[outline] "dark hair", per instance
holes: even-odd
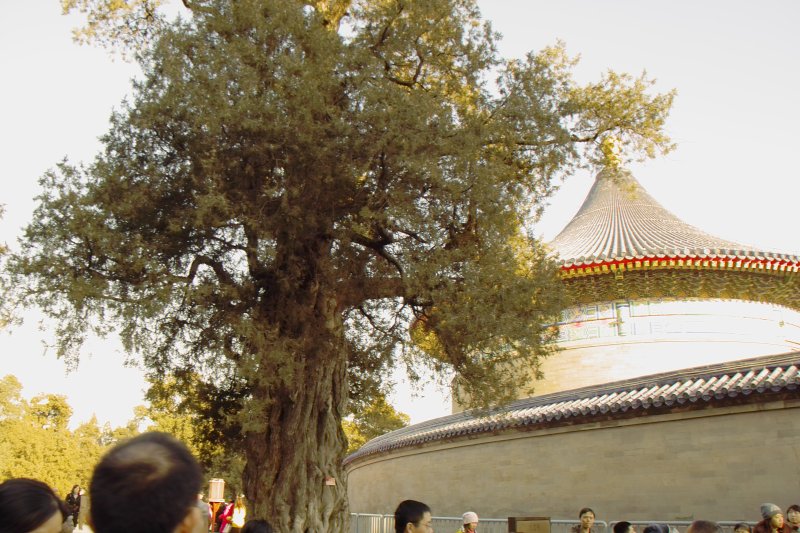
[[[791,504],[787,509],[786,513],[788,514],[789,511],[793,511],[800,512],[800,505],[796,504]]]
[[[733,528],[733,532],[739,529],[745,529],[749,532],[753,531],[752,530],[751,525],[745,522],[740,522],[736,524],[735,524]],[[788,509],[787,512],[788,514]]]
[[[399,504],[394,513],[395,525],[395,533],[401,533],[405,530],[408,523],[413,523],[416,527],[426,512],[430,514],[431,510],[425,503],[413,500],[404,500]]]
[[[587,507],[583,508],[579,511],[578,518],[582,517],[584,513],[591,512],[596,518],[596,513],[590,508]]]
[[[244,526],[241,530],[241,533],[273,533],[273,529],[271,525],[267,521],[262,519],[252,520],[246,522]]]
[[[719,525],[715,522],[706,520],[696,520],[691,523],[687,529],[687,533],[720,533],[721,529]]]
[[[615,523],[613,527],[613,532],[616,533],[627,533],[629,529],[632,525],[630,522],[626,521],[622,521]]]
[[[50,486],[40,481],[26,478],[16,478],[7,480],[0,484],[0,517],[0,533],[12,533],[35,530],[49,520],[55,513],[60,512],[62,524],[66,519],[69,513],[66,507]]]
[[[665,524],[654,523],[646,526],[642,532],[643,533],[670,533],[670,529],[669,525]]]
[[[148,531],[155,533],[171,533],[196,504],[197,494],[202,484],[202,472],[197,462],[183,443],[166,433],[150,432],[133,438],[116,446],[106,454],[95,468],[90,485],[91,517],[96,533],[127,533],[131,527],[131,518],[146,508],[148,516]]]

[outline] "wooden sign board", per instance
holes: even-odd
[[[550,533],[551,530],[550,517],[508,517],[508,529],[509,533]]]

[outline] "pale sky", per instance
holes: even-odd
[[[576,71],[579,81],[596,80],[607,68],[637,74],[646,69],[661,91],[676,88],[678,93],[667,129],[679,147],[668,156],[632,168],[639,181],[663,205],[685,221],[721,237],[775,251],[800,252],[800,233],[795,229],[800,173],[795,159],[800,141],[800,100],[797,96],[800,74],[800,1],[778,1],[514,0],[484,0],[479,3],[486,18],[505,36],[499,49],[507,57],[517,57],[562,39],[569,53],[583,58]],[[104,50],[74,45],[69,34],[76,20],[61,16],[58,0],[0,0],[4,16],[0,21],[0,173],[3,187],[0,200],[7,208],[0,226],[0,239],[14,248],[21,227],[30,220],[41,174],[66,155],[72,162],[89,161],[99,148],[97,137],[106,131],[110,110],[125,96],[137,67],[110,58]],[[132,415],[132,407],[143,402],[141,372],[121,366],[124,356],[116,339],[90,342],[78,371],[66,375],[64,366],[45,345],[52,333],[37,329],[37,314],[29,313],[24,326],[0,333],[0,375],[15,374],[23,384],[25,396],[41,393],[66,394],[75,412],[73,426],[96,414],[101,423],[124,424]],[[537,228],[545,239],[552,239],[576,212],[593,182],[590,174],[579,174],[566,181]],[[393,404],[417,422],[449,413],[449,399],[430,387],[414,398],[405,386],[399,386]]]

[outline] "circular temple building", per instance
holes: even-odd
[[[471,412],[454,405],[452,415],[410,426],[374,439],[346,459],[350,508],[355,513],[391,513],[399,501],[409,498],[426,501],[438,515],[457,516],[469,509],[483,517],[538,516],[573,519],[580,507],[591,506],[602,520],[755,520],[761,503],[773,502],[784,508],[800,501],[800,299],[800,257],[768,251],[717,238],[683,222],[653,199],[628,172],[600,173],[581,208],[550,246],[560,260],[561,276],[573,305],[563,311],[559,329],[559,351],[542,364],[544,379],[536,383],[536,394],[490,412]]]

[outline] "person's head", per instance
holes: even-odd
[[[595,515],[594,511],[590,508],[586,507],[581,509],[578,514],[581,524],[581,528],[585,530],[589,529],[592,527],[595,520]]]
[[[236,498],[235,503],[235,507],[242,508],[240,507],[245,507],[244,499],[243,495],[240,495]]]
[[[273,533],[273,530],[270,524],[266,520],[262,520],[253,520],[247,521],[241,531],[241,533]]]
[[[91,501],[90,519],[95,533],[124,533],[130,530],[132,516],[137,516],[143,509],[147,510],[148,531],[156,533],[191,532],[202,529],[202,518],[200,510],[196,503],[197,494],[202,485],[202,474],[198,464],[189,451],[180,441],[164,433],[150,432],[128,440],[112,448],[101,460],[95,468],[90,485],[89,494]]]
[[[796,526],[800,524],[800,505],[794,504],[787,507],[786,517],[789,523]]]
[[[64,522],[68,515],[68,510],[61,500],[49,486],[38,480],[23,478],[8,479],[0,484],[0,532],[5,533],[17,532],[34,533],[59,533]]]
[[[781,509],[776,505],[772,503],[763,503],[760,508],[762,518],[769,523],[771,527],[776,528],[782,527],[784,523],[784,518]]]
[[[80,494],[80,486],[76,484],[75,486],[74,484],[71,490],[71,493],[76,496]]]
[[[395,533],[433,533],[433,529],[431,525],[431,510],[427,505],[421,502],[413,500],[405,500],[400,503],[394,513],[395,525]]]
[[[645,526],[642,533],[671,533],[670,528],[667,524],[652,523]]]
[[[627,521],[621,521],[614,524],[613,529],[613,533],[635,533],[635,529],[631,523]]]
[[[750,525],[749,524],[744,522],[740,522],[740,523],[735,524],[733,530],[734,533],[751,533],[752,530]]]
[[[463,528],[465,532],[472,532],[476,530],[479,521],[478,516],[475,512],[469,511],[462,514],[462,520]]]
[[[716,522],[704,520],[696,520],[691,523],[687,529],[686,533],[721,533],[721,528]]]

